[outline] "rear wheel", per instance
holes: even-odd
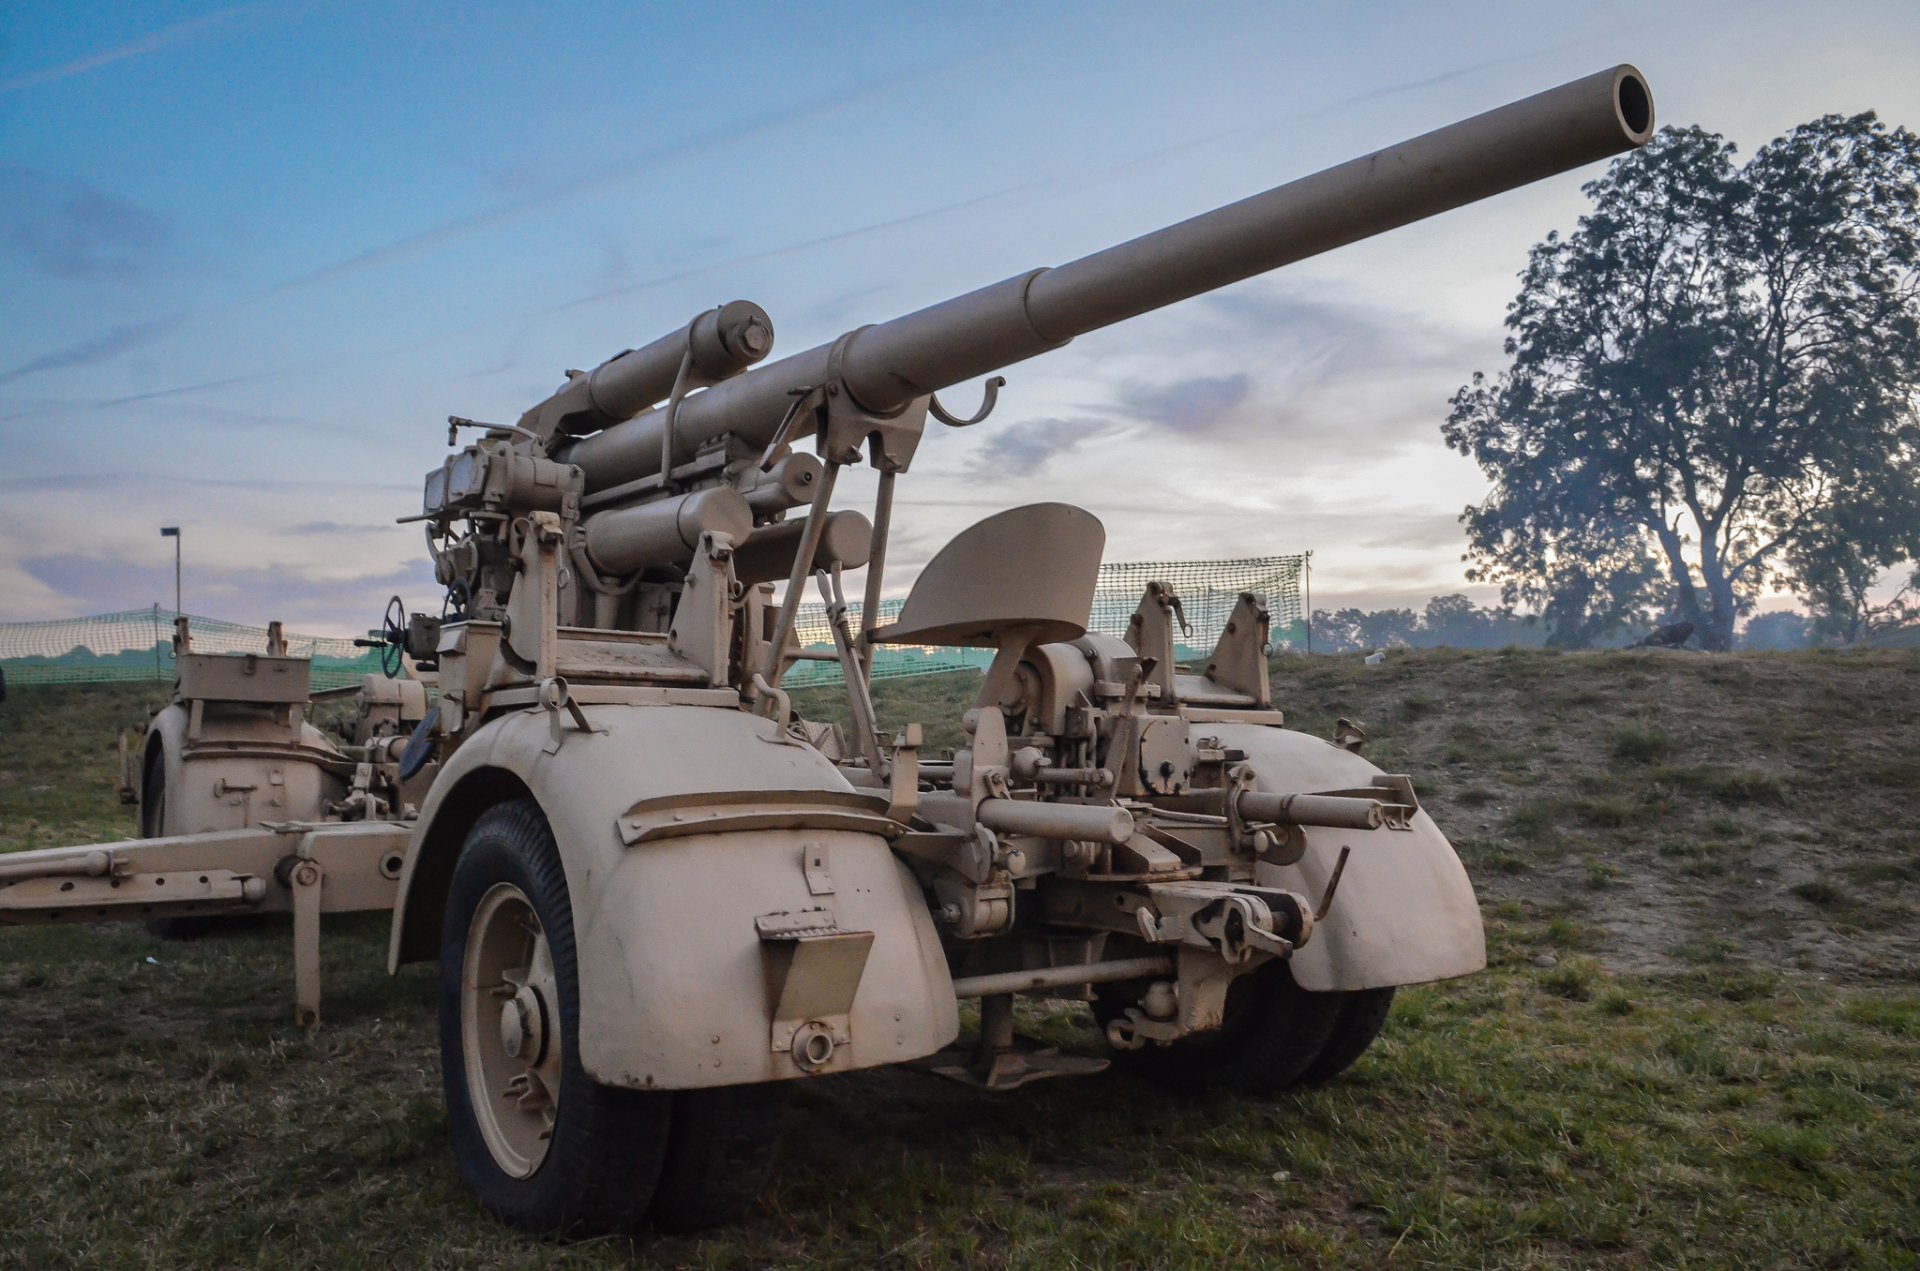
[[[1393,987],[1338,993],[1345,1001],[1328,1042],[1301,1079],[1308,1083],[1330,1080],[1346,1071],[1370,1046],[1380,1032],[1389,1014],[1395,994]]]
[[[455,1155],[461,1176],[486,1208],[516,1227],[537,1232],[601,1233],[632,1228],[645,1216],[667,1154],[671,1096],[601,1086],[580,1065],[577,964],[569,896],[551,831],[535,804],[524,799],[491,809],[473,826],[455,867],[446,909],[441,960],[440,1025],[443,1081]]]
[[[1270,1094],[1299,1084],[1327,1079],[1350,1067],[1378,1033],[1392,998],[1392,989],[1355,992],[1310,992],[1298,986],[1286,961],[1274,960],[1235,980],[1229,988],[1222,1028],[1162,1046],[1151,1043],[1139,1050],[1119,1052],[1117,1064],[1161,1085],[1189,1089],[1220,1088],[1251,1094]],[[1133,999],[1114,994],[1097,999],[1094,1013],[1102,1026],[1120,1016]]]

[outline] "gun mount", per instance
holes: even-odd
[[[406,692],[364,688],[350,745],[321,745],[303,719],[304,669],[278,652],[240,664],[192,662],[144,747],[143,841],[17,855],[0,874],[0,921],[61,920],[155,904],[169,874],[196,870],[184,913],[291,907],[303,954],[302,1018],[317,1019],[317,927],[323,910],[392,904],[391,963],[440,959],[442,1065],[460,1173],[490,1210],[533,1230],[603,1230],[654,1218],[683,1227],[721,1219],[752,1198],[775,1139],[741,1088],[911,1061],[994,1090],[1107,1065],[1023,1048],[1013,1034],[1016,993],[1085,1001],[1119,1059],[1160,1083],[1262,1092],[1337,1075],[1369,1046],[1397,986],[1471,974],[1486,962],[1473,886],[1410,783],[1359,756],[1364,731],[1344,720],[1333,743],[1288,730],[1268,685],[1269,616],[1262,596],[1242,594],[1212,654],[1192,668],[1178,664],[1179,596],[1149,583],[1124,638],[1087,632],[1105,528],[1086,510],[1056,502],[1002,511],[961,532],[925,566],[891,625],[878,620],[896,479],[909,468],[928,417],[966,427],[993,409],[998,375],[973,419],[960,420],[935,395],[1113,323],[1644,143],[1654,127],[1647,84],[1622,65],[1051,269],[1037,269],[766,365],[773,325],[758,306],[735,300],[567,382],[512,423],[484,430],[427,476],[420,521],[447,601],[440,619],[389,615],[378,643],[416,676]],[[959,749],[923,756],[920,724],[883,732],[869,693],[875,650],[891,643],[992,649]],[[851,729],[797,719],[781,678],[801,658],[838,663]],[[872,517],[831,507],[838,473],[863,457],[880,471]],[[800,647],[794,623],[810,583],[827,603],[833,649]],[[979,1036],[956,1050],[959,998],[980,998]],[[844,574],[866,569],[857,623]]]

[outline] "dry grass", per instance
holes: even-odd
[[[0,1093],[0,1266],[995,1266],[1920,1266],[1920,1001],[1910,927],[1920,860],[1904,811],[1920,761],[1920,657],[1433,655],[1367,668],[1348,658],[1280,663],[1279,693],[1296,723],[1322,733],[1340,713],[1374,724],[1371,755],[1411,773],[1477,873],[1494,961],[1485,976],[1402,992],[1384,1038],[1343,1082],[1270,1100],[1172,1099],[1118,1077],[1058,1083],[994,1098],[898,1070],[800,1087],[778,1182],[753,1221],[707,1238],[551,1244],[521,1238],[485,1218],[457,1185],[446,1149],[426,971],[385,977],[381,921],[341,921],[327,941],[328,1027],[310,1037],[291,1028],[286,933],[271,926],[191,945],[160,945],[136,927],[0,930]],[[111,797],[111,726],[138,704],[125,690],[18,693],[0,711],[0,850],[116,835],[127,823]],[[883,712],[949,722],[968,681],[926,679],[887,690]],[[1071,1008],[1031,1014],[1028,1026],[1073,1049],[1095,1054],[1101,1042]],[[1629,728],[1656,730],[1669,744],[1621,743]]]

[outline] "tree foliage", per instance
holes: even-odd
[[[1539,623],[1505,608],[1480,608],[1462,594],[1431,597],[1423,612],[1408,608],[1366,611],[1355,608],[1314,611],[1312,631],[1314,651],[1328,653],[1375,650],[1390,647],[1417,647],[1496,648],[1513,646],[1538,647],[1544,634]]]
[[[1831,628],[1860,618],[1874,578],[1920,553],[1920,431],[1914,404],[1920,377],[1920,138],[1866,115],[1824,117],[1799,126],[1736,167],[1734,146],[1701,128],[1669,128],[1585,188],[1593,206],[1567,238],[1554,234],[1534,247],[1507,317],[1509,369],[1494,380],[1478,374],[1456,394],[1443,432],[1449,445],[1475,459],[1496,484],[1486,501],[1464,512],[1472,579],[1501,582],[1506,602],[1538,607],[1562,644],[1584,644],[1663,616],[1693,621],[1706,648],[1730,648],[1736,621],[1766,585],[1799,589]]]

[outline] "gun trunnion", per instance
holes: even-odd
[[[443,1074],[459,1170],[487,1208],[525,1229],[579,1231],[720,1221],[751,1200],[773,1157],[756,1088],[907,1061],[992,1090],[1106,1067],[1109,1060],[1033,1049],[1014,1035],[1016,993],[1087,1003],[1118,1061],[1163,1084],[1258,1093],[1336,1075],[1367,1049],[1396,986],[1469,974],[1485,964],[1473,886],[1408,782],[1361,757],[1364,730],[1344,721],[1331,742],[1289,730],[1271,698],[1266,598],[1243,593],[1209,655],[1182,649],[1182,602],[1165,582],[1148,585],[1123,639],[1087,631],[1106,533],[1090,512],[1060,502],[1010,509],[962,531],[923,568],[891,623],[880,619],[895,478],[907,471],[928,417],[966,427],[992,411],[1000,378],[970,420],[947,411],[936,394],[1119,321],[1646,143],[1653,99],[1639,72],[1621,65],[1059,266],[1033,270],[768,364],[774,327],[759,306],[735,300],[567,382],[508,425],[448,420],[481,433],[427,476],[420,521],[446,601],[441,616],[390,614],[375,641],[408,678],[368,677],[340,745],[310,725],[304,665],[279,647],[241,662],[193,655],[181,629],[182,684],[129,755],[127,794],[141,806],[142,840],[12,856],[0,868],[0,922],[293,911],[302,1023],[317,1022],[319,913],[392,906],[391,964],[439,960]],[[952,754],[926,755],[921,724],[882,729],[870,691],[876,654],[888,646],[975,646],[993,651]],[[782,677],[798,661],[836,662],[846,687],[845,725],[799,718]],[[864,457],[880,472],[872,515],[831,508],[838,472]],[[832,640],[803,647],[795,626],[810,584],[825,602]],[[980,999],[978,1034],[958,1046],[960,999]],[[849,602],[844,574],[865,568],[863,602]]]

